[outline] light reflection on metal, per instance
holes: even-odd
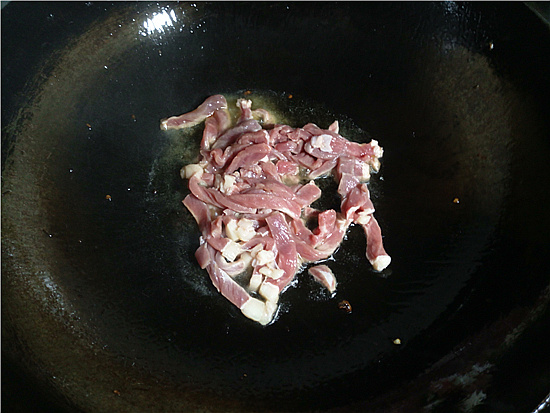
[[[173,27],[177,22],[176,12],[172,9],[170,10],[164,9],[157,13],[153,13],[151,17],[146,20],[143,25],[143,30],[139,33],[143,36],[146,36],[157,33],[162,35],[168,28]]]

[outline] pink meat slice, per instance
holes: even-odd
[[[296,196],[298,197],[301,207],[303,208],[310,205],[311,203],[320,198],[321,194],[322,193],[320,189],[315,183],[311,181],[308,184],[299,186],[296,191]]]
[[[282,290],[292,281],[296,272],[298,265],[298,258],[296,250],[296,246],[289,227],[283,214],[279,212],[276,212],[265,219],[275,242],[277,250],[277,256],[276,258],[278,267],[284,271],[284,276],[272,282]]]
[[[207,228],[204,227],[209,224],[210,219],[210,215],[208,207],[206,203],[202,201],[192,194],[189,194],[183,201],[183,203],[191,213],[199,225],[199,229],[202,231]]]
[[[254,119],[249,119],[240,123],[220,136],[218,138],[214,144],[212,148],[225,148],[230,145],[244,133],[251,132],[256,132],[262,129],[261,125]]]
[[[336,289],[337,282],[333,272],[327,265],[321,264],[323,265],[317,265],[309,268],[308,273],[318,282],[329,290],[332,294]]]
[[[346,219],[353,220],[354,214],[357,211],[366,211],[369,213],[374,213],[374,207],[371,200],[369,196],[369,192],[366,184],[361,184],[351,189],[343,198],[341,206],[342,211],[345,215]]]
[[[234,277],[244,272],[247,264],[242,260],[236,260],[232,262],[225,260],[220,252],[215,252],[215,262],[221,270],[225,271],[229,276]]]
[[[239,169],[248,165],[252,165],[257,163],[264,158],[270,153],[271,147],[268,145],[263,143],[261,144],[254,144],[246,147],[242,150],[237,153],[229,165],[225,168],[225,173],[229,174]]]
[[[223,95],[215,95],[208,98],[196,109],[190,112],[177,116],[170,117],[161,121],[160,127],[165,130],[187,128],[198,124],[204,121],[208,117],[213,115],[216,111],[227,108],[227,101]]]
[[[208,249],[208,244],[206,243],[201,239],[201,244],[195,253],[195,256],[199,265],[201,269],[206,269],[210,263],[211,261],[211,257],[210,253]]]
[[[220,293],[232,303],[240,309],[251,297],[249,293],[241,286],[225,271],[219,267],[216,261],[212,260],[208,266],[207,269],[213,284]]]
[[[201,184],[199,179],[194,176],[189,179],[189,188],[194,196],[206,204],[215,206],[221,209],[229,209],[241,213],[256,213],[256,207],[252,205],[250,201],[238,199],[234,196],[227,196],[218,190],[213,188],[209,188],[202,185]]]
[[[287,160],[279,160],[276,164],[276,169],[277,173],[281,176],[288,175],[297,175],[299,171],[299,167],[298,167],[297,163]]]
[[[390,257],[386,252],[383,245],[381,230],[379,225],[375,218],[371,215],[367,224],[363,224],[362,226],[366,235],[367,243],[366,255],[369,261],[375,270],[381,271],[389,265],[391,261]]]
[[[251,106],[252,106],[252,102],[251,100],[243,99],[239,99],[237,102],[237,106],[239,107],[240,111],[240,116],[238,122],[239,123],[240,123],[253,118]]]
[[[244,210],[248,208],[253,209],[253,208],[262,209],[271,209],[283,212],[294,219],[299,219],[301,211],[300,205],[298,203],[291,200],[280,197],[280,196],[263,192],[264,193],[243,193],[231,195],[231,196],[225,198],[233,200],[240,210]]]

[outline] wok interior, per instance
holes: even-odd
[[[227,4],[199,5],[127,5],[71,43],[59,59],[21,123],[5,167],[3,187],[3,281],[11,290],[3,293],[3,312],[15,327],[13,335],[32,343],[37,361],[30,366],[76,405],[126,403],[168,409],[187,403],[237,408],[322,409],[372,398],[417,375],[457,344],[518,305],[528,307],[548,281],[539,255],[547,250],[549,221],[537,199],[549,199],[542,190],[548,182],[548,122],[538,100],[506,70],[489,26],[471,6],[450,4],[278,4]],[[159,131],[159,119],[193,109],[214,92],[238,95],[246,90],[274,110],[288,114],[297,127],[311,121],[325,127],[338,118],[353,140],[377,139],[385,151],[380,172],[371,181],[372,197],[393,264],[381,274],[372,271],[364,255],[365,241],[360,229],[354,227],[330,264],[339,282],[337,295],[331,298],[305,274],[282,296],[279,320],[265,329],[248,320],[217,293],[193,257],[200,233],[181,201],[188,191],[178,172],[182,165],[196,157],[197,133]],[[345,298],[353,305],[351,315],[338,310],[337,303]],[[469,322],[450,331],[445,324],[460,317]],[[111,397],[115,388],[131,396],[132,401]],[[27,308],[21,312],[20,297],[30,300]],[[482,309],[487,312],[482,321],[472,316]],[[168,15],[163,26],[153,18]],[[66,377],[61,385],[50,377]]]

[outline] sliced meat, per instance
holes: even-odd
[[[233,127],[225,98],[218,94],[207,99],[194,111],[160,121],[162,129],[181,129],[205,122],[200,148],[201,159],[195,164],[186,165],[181,171],[182,178],[188,179],[190,194],[182,201],[198,224],[201,234],[199,247],[195,254],[200,267],[207,270],[215,288],[247,317],[264,325],[271,323],[277,312],[279,296],[291,283],[302,264],[327,260],[341,244],[350,225],[357,224],[363,227],[367,241],[366,255],[375,270],[381,271],[389,265],[391,259],[384,249],[380,227],[373,216],[374,210],[367,184],[371,170],[378,170],[383,152],[377,141],[364,144],[349,141],[340,134],[337,120],[325,130],[310,122],[301,129],[285,125],[270,125],[265,130],[258,120],[265,124],[272,119],[265,109],[252,109],[252,101],[243,98],[236,101],[240,113]],[[340,211],[332,210],[320,211],[309,206],[323,194],[312,179],[332,173],[338,184],[338,193],[341,198]],[[308,270],[312,277],[333,293],[336,288],[336,277],[327,265],[319,263]]]
[[[391,261],[391,257],[386,252],[383,245],[381,230],[379,225],[375,218],[371,214],[371,216],[367,223],[362,225],[363,229],[364,229],[367,241],[366,255],[373,268],[377,271],[381,271],[389,265]]]
[[[261,125],[254,119],[250,119],[242,122],[233,128],[224,133],[216,139],[213,148],[225,148],[230,145],[244,133],[251,132],[257,132],[262,129]]]
[[[288,285],[295,275],[298,265],[298,258],[296,250],[296,246],[286,219],[281,212],[276,212],[266,218],[266,222],[275,242],[278,253],[276,258],[278,267],[283,270],[285,274],[284,277],[277,279],[275,284],[279,286],[281,290]]]
[[[183,201],[183,203],[191,213],[195,219],[198,224],[201,231],[205,229],[205,226],[209,224],[210,220],[210,212],[207,204],[199,199],[194,195],[190,194]]]
[[[247,147],[237,153],[229,165],[225,168],[225,173],[229,174],[237,170],[242,167],[259,163],[259,161],[263,159],[270,154],[271,147],[268,145],[263,143],[261,144],[254,144]]]
[[[332,294],[336,289],[337,284],[336,279],[331,269],[326,265],[316,265],[308,269],[308,273],[318,282],[329,290]]]
[[[163,120],[161,120],[160,126],[163,130],[187,128],[198,124],[204,121],[208,117],[213,115],[217,110],[226,109],[227,107],[227,102],[224,96],[220,95],[215,95],[208,98],[196,109],[190,112],[177,116],[173,116]]]
[[[374,207],[370,198],[368,188],[366,184],[361,184],[351,189],[351,191],[344,196],[342,201],[341,208],[342,212],[348,220],[353,220],[354,214],[358,211],[366,211],[371,214],[374,213]]]
[[[195,256],[201,268],[202,269],[206,269],[210,263],[211,262],[211,258],[210,253],[208,249],[208,244],[204,242],[204,240],[201,236],[200,247],[195,251]]]
[[[308,184],[299,186],[295,193],[298,198],[301,206],[303,208],[310,205],[311,203],[320,198],[322,193],[319,187],[311,180]]]

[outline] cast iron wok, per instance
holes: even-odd
[[[550,181],[549,29],[522,4],[447,3],[9,3],[2,12],[2,364],[29,387],[11,386],[10,375],[3,378],[3,398],[21,409],[98,412],[127,411],[533,411],[547,397],[550,387],[546,336],[549,331]],[[356,141],[378,140],[385,150],[382,169],[371,181],[372,195],[392,263],[382,274],[371,270],[364,256],[365,240],[355,228],[329,263],[340,281],[336,297],[329,297],[303,273],[283,296],[279,319],[264,328],[246,319],[216,292],[193,258],[199,232],[181,201],[188,191],[177,170],[196,156],[195,141],[159,129],[159,119],[191,110],[213,93],[239,95],[245,91],[290,115],[295,127],[313,121],[324,127],[337,118]],[[350,315],[339,310],[337,303],[345,298],[353,306]]]

